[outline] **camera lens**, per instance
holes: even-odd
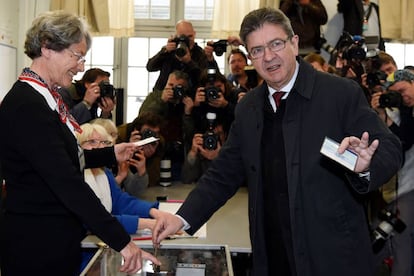
[[[186,49],[187,49],[186,45],[185,44],[181,42],[182,43],[179,43],[176,50],[176,54],[178,57],[182,57],[185,56],[185,55],[187,51]]]
[[[108,97],[113,99],[115,96],[115,90],[113,86],[107,81],[102,81],[99,83],[100,93],[100,97]]]
[[[211,101],[216,99],[219,98],[219,91],[220,89],[214,86],[209,87],[205,88],[206,99],[207,101]]]
[[[176,99],[181,99],[183,98],[185,94],[185,90],[183,86],[181,85],[177,85],[173,87],[173,98]]]
[[[213,150],[217,149],[218,141],[217,135],[210,131],[207,131],[203,136],[203,147],[208,150]]]
[[[147,138],[153,137],[157,138],[157,134],[153,131],[150,129],[144,129],[141,134],[141,139],[143,140]]]

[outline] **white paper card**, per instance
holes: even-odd
[[[342,154],[338,154],[339,143],[327,137],[325,137],[324,141],[321,148],[320,152],[324,155],[335,161],[352,171],[354,171],[356,164],[357,158],[358,158],[357,154],[349,150],[344,150],[346,151]]]
[[[137,146],[142,146],[147,144],[152,143],[159,140],[159,138],[151,137],[149,137],[147,138],[133,143]]]

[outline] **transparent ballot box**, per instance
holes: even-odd
[[[233,276],[233,272],[230,253],[227,245],[196,245],[188,244],[184,245],[172,244],[162,244],[157,251],[157,258],[163,263],[157,270],[153,265],[151,261],[143,260],[143,268],[137,273],[132,275],[140,275],[142,276],[149,275],[188,276]],[[80,275],[95,276],[106,276],[131,275],[119,272],[119,268],[123,262],[122,257],[119,253],[108,247],[100,247],[99,249]],[[139,246],[146,251],[154,255],[154,250],[151,245],[144,244]]]

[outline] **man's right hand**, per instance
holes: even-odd
[[[176,233],[181,230],[184,226],[184,224],[182,220],[177,216],[173,214],[165,212],[162,212],[162,213],[158,215],[156,220],[156,224],[153,231],[152,240],[155,247],[159,247],[161,241],[168,237],[170,235],[172,235]]]
[[[120,272],[123,272],[129,274],[134,274],[139,271],[142,267],[142,260],[144,259],[149,260],[158,265],[161,265],[161,262],[155,257],[149,253],[141,249],[131,241],[120,251],[120,252],[124,259],[124,263],[120,268]]]

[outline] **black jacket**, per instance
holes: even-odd
[[[107,212],[93,191],[84,181],[79,162],[77,141],[67,126],[61,122],[58,113],[51,109],[43,96],[26,83],[17,81],[3,100],[0,106],[0,127],[7,131],[0,138],[0,159],[4,176],[7,184],[7,195],[5,221],[2,228],[1,241],[2,269],[9,269],[10,275],[36,274],[41,275],[72,275],[80,269],[80,243],[88,229],[98,236],[111,247],[118,251],[124,248],[131,239],[119,222]],[[33,248],[32,252],[27,252],[28,247]]]

